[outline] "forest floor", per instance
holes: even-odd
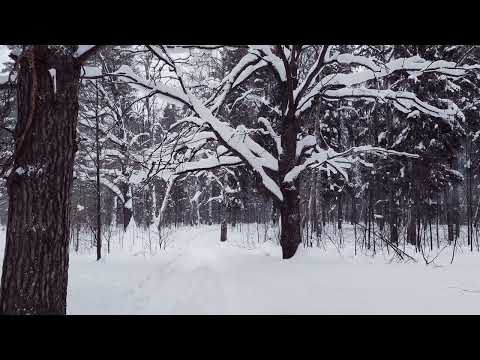
[[[465,250],[459,250],[454,263],[450,266],[451,248],[447,249],[428,267],[418,253],[416,262],[399,262],[386,252],[377,256],[363,255],[353,256],[353,246],[348,245],[338,251],[335,247],[300,249],[295,257],[287,261],[281,259],[281,249],[271,242],[244,241],[245,231],[229,231],[229,240],[225,243],[219,243],[219,225],[181,228],[170,234],[168,246],[154,254],[145,250],[145,240],[123,248],[112,246],[112,251],[100,261],[96,262],[93,249],[71,254],[69,268],[68,313],[73,314],[480,314],[480,256],[476,251],[471,254]],[[0,259],[3,259],[4,229],[0,234]]]

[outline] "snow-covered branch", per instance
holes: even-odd
[[[256,56],[248,52],[233,68],[228,75],[224,77],[216,91],[204,104],[209,107],[213,113],[218,109],[224,101],[227,94],[234,88],[239,85],[260,68],[267,66],[267,62]]]
[[[353,154],[371,154],[379,156],[398,156],[414,158],[418,158],[418,155],[404,152],[400,152],[384,148],[367,145],[368,146],[363,146],[353,147],[343,152],[337,152],[330,148],[326,150],[316,147],[316,148],[303,163],[292,168],[285,176],[283,180],[284,183],[291,183],[295,181],[302,172],[308,168],[318,168],[336,173],[340,173],[344,178],[348,180],[348,175],[345,170],[350,168],[357,159],[352,157]]]
[[[467,71],[475,69],[475,66],[459,66],[454,62],[450,62],[442,60],[432,61],[428,61],[418,56],[413,56],[409,58],[401,58],[393,60],[385,64],[378,64],[365,57],[348,54],[340,54],[328,60],[331,63],[336,63],[354,65],[360,65],[366,69],[344,73],[335,72],[325,76],[318,81],[302,98],[298,100],[298,107],[295,114],[298,116],[312,105],[315,97],[328,91],[331,98],[337,89],[343,94],[360,85],[372,80],[377,80],[390,75],[395,72],[404,71],[417,77],[427,73],[436,73],[447,77],[456,78],[465,75]],[[372,97],[373,93],[371,92],[365,93],[367,97]],[[360,93],[355,96],[359,97]]]
[[[178,175],[189,172],[192,172],[204,170],[208,170],[225,166],[241,165],[243,162],[239,157],[233,156],[220,156],[218,157],[211,157],[204,159],[186,162],[180,164],[176,169],[175,174]]]
[[[234,129],[226,123],[222,122],[216,118],[208,108],[192,95],[188,94],[194,110],[199,116],[198,118],[192,117],[184,120],[194,122],[199,126],[208,125],[216,135],[217,139],[261,176],[264,186],[275,196],[282,201],[283,198],[280,189],[273,179],[266,174],[264,167],[274,171],[278,171],[278,160],[272,156],[269,152],[253,140],[247,133],[244,127],[240,126]]]
[[[460,110],[452,104],[446,109],[438,108],[418,99],[416,95],[410,92],[403,91],[383,90],[360,88],[355,88],[347,87],[342,89],[332,90],[327,90],[322,94],[322,98],[329,100],[337,100],[342,98],[346,99],[363,98],[370,98],[380,100],[382,101],[391,100],[396,108],[401,111],[408,114],[416,109],[423,113],[427,114],[434,117],[440,118],[448,122],[452,121],[457,116],[461,116]]]
[[[264,125],[270,136],[275,143],[278,155],[282,154],[283,152],[281,144],[281,140],[280,136],[276,133],[271,124],[267,119],[263,117],[259,117],[257,122],[263,125]]]

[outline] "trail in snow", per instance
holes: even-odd
[[[221,271],[218,267],[222,260],[218,253],[220,249],[215,246],[205,247],[214,243],[209,239],[215,234],[207,231],[196,235],[192,234],[181,242],[176,244],[178,253],[165,266],[150,273],[132,292],[133,301],[135,305],[136,313],[141,314],[172,313],[177,314],[206,314],[214,312],[221,312],[225,304],[223,285],[221,281]],[[209,237],[205,242],[205,235]]]
[[[112,255],[103,263],[97,264],[90,260],[87,267],[83,256],[72,257],[72,262],[68,304],[70,313],[161,314],[405,314],[480,313],[480,294],[474,293],[475,289],[480,289],[480,282],[474,274],[480,270],[479,257],[462,255],[456,264],[433,267],[418,263],[387,264],[382,255],[372,259],[366,256],[352,257],[345,255],[340,257],[335,249],[330,252],[319,249],[300,249],[296,257],[288,261],[282,261],[279,247],[265,244],[256,248],[239,248],[241,234],[230,230],[228,243],[219,243],[219,227],[199,227],[181,230],[172,235],[174,240],[164,252],[152,257],[135,257],[123,255]]]
[[[268,243],[241,248],[240,232],[229,230],[229,241],[220,244],[219,226],[181,229],[172,234],[168,248],[153,256],[133,256],[140,253],[134,249],[113,252],[97,263],[93,253],[71,254],[70,261],[67,312],[71,314],[480,314],[480,259],[477,254],[461,253],[453,265],[449,265],[450,253],[446,252],[437,260],[437,266],[427,266],[421,263],[390,263],[382,256],[372,257],[361,255],[354,257],[345,252],[340,257],[336,249],[300,249],[295,257],[287,261],[282,260],[280,248]]]

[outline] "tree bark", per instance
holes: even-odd
[[[101,165],[100,154],[99,131],[98,103],[98,85],[95,81],[96,93],[96,107],[95,111],[96,125],[96,130],[95,134],[96,140],[96,243],[97,261],[101,259],[101,249],[102,245],[101,228],[102,227],[101,220],[101,199],[100,176],[100,169]]]
[[[223,242],[227,241],[227,223],[226,219],[224,219],[221,224],[221,236],[220,241]]]
[[[78,110],[78,91],[80,72],[80,63],[62,48],[49,48],[45,46],[31,46],[19,59],[19,69],[17,80],[18,119],[15,131],[16,144],[14,165],[7,182],[9,198],[9,207],[5,255],[3,265],[0,300],[0,314],[66,314],[66,305],[69,255],[68,248],[70,225],[70,201],[73,176],[73,165],[76,148],[76,130]]]
[[[343,194],[339,193],[337,199],[337,227],[340,231],[342,229],[343,215]]]
[[[76,239],[75,248],[75,252],[78,252],[79,250],[79,243],[80,227],[80,223],[77,224]]]
[[[417,224],[417,217],[416,219],[417,214],[416,209],[416,205],[413,205],[412,209],[410,211],[410,218],[407,229],[407,242],[412,245],[416,245],[417,243],[417,230],[416,232]]]
[[[282,250],[283,259],[288,259],[294,256],[298,247],[301,243],[300,209],[299,204],[299,192],[297,188],[292,189],[283,189],[284,200],[281,205],[280,211],[281,219],[281,235],[280,242]]]
[[[284,182],[285,177],[297,164],[297,136],[300,132],[300,120],[296,115],[296,109],[294,97],[294,92],[298,85],[298,64],[293,55],[289,61],[281,48],[276,48],[286,68],[286,82],[282,82],[280,90],[282,98],[280,107],[284,116],[281,120],[281,142],[282,152],[279,156],[279,182],[283,200],[279,202],[281,221],[281,229],[280,242],[282,249],[282,255],[283,259],[288,259],[293,257],[302,241],[301,233],[300,199],[299,194],[300,182],[299,178],[287,183]]]
[[[280,157],[279,166],[280,181],[283,200],[280,205],[281,225],[281,231],[280,242],[282,249],[283,259],[288,259],[294,256],[300,243],[301,245],[300,200],[299,193],[300,181],[297,179],[290,183],[283,183],[285,176],[296,164],[296,140],[298,129],[298,125],[297,120],[292,113],[283,122],[284,126],[281,139],[283,152]]]
[[[350,221],[352,225],[357,223],[358,222],[357,207],[357,203],[355,193],[352,189],[351,196],[351,206]]]
[[[126,183],[122,183],[120,187],[121,190],[125,201],[122,204],[123,229],[125,231],[126,231],[133,215],[133,211],[132,210],[133,206],[132,201],[133,201],[132,196],[130,185],[130,184]]]
[[[452,207],[451,200],[451,196],[450,194],[451,190],[447,189],[445,191],[445,199],[446,219],[447,225],[448,241],[450,245],[453,242],[454,238],[453,224]]]
[[[212,201],[209,201],[207,207],[208,205],[208,218],[207,223],[208,225],[212,225],[213,223],[213,216],[212,205]],[[209,190],[209,198],[211,199],[213,196],[213,182],[211,182],[208,184]]]
[[[390,190],[389,212],[389,224],[390,236],[390,240],[393,244],[398,245],[398,240],[399,240],[397,224],[398,224],[398,211],[395,199],[393,190]]]

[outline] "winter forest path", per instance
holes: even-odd
[[[179,233],[166,250],[153,257],[143,257],[133,256],[129,258],[122,257],[128,264],[111,257],[97,264],[89,261],[93,268],[99,269],[115,266],[115,279],[108,280],[104,277],[102,291],[111,291],[119,294],[104,296],[113,301],[108,307],[103,299],[96,300],[92,298],[81,305],[80,313],[100,312],[100,308],[93,310],[92,302],[102,307],[101,313],[122,314],[197,314],[228,313],[227,284],[223,274],[228,268],[232,261],[232,256],[238,258],[238,251],[229,251],[228,246],[219,243],[219,235],[216,228],[199,228]],[[77,262],[81,257],[73,258],[70,272],[74,279],[80,277],[86,279],[85,266],[78,270],[72,270],[78,266]],[[75,285],[70,287],[69,297],[74,305],[68,308],[70,313],[76,313],[75,306],[76,289]],[[108,284],[112,285],[109,289],[105,288]],[[109,278],[113,273],[109,272]]]
[[[480,314],[480,261],[477,254],[461,253],[453,265],[449,264],[451,254],[447,253],[434,266],[421,263],[391,263],[381,255],[374,258],[364,255],[354,257],[344,252],[340,256],[336,249],[300,249],[295,257],[287,261],[281,260],[281,250],[269,242],[255,246],[246,247],[239,232],[229,230],[229,241],[220,244],[220,226],[179,229],[172,234],[167,248],[153,256],[137,250],[118,249],[96,263],[94,253],[71,254],[70,260],[67,314]],[[4,244],[0,244],[2,252]]]
[[[222,258],[217,247],[211,246],[215,234],[211,230],[192,235],[175,243],[178,252],[171,261],[161,268],[150,273],[132,292],[133,302],[136,306],[136,314],[157,314],[162,313],[185,314],[205,314],[217,312],[221,312],[225,304],[225,296],[221,276]]]

